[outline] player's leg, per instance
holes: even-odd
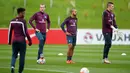
[[[68,48],[67,57],[68,55],[67,60],[71,60],[72,54],[72,49],[73,45],[70,43],[68,44]]]
[[[14,71],[16,60],[18,56],[18,54],[17,56],[19,50],[18,46],[17,48],[18,44],[17,42],[13,42],[12,45],[12,53],[11,66],[11,73],[14,73]]]
[[[74,47],[72,43],[72,48],[70,50],[70,60],[69,58],[70,62],[71,63],[75,63],[72,59],[74,51],[74,49],[75,45]]]
[[[24,69],[25,60],[26,50],[26,42],[19,43],[20,47],[19,45],[20,50],[20,54],[19,63],[19,73],[22,73]]]
[[[36,35],[39,41],[39,45],[38,54],[37,61],[39,59],[41,54],[42,54],[43,48],[43,44],[44,40],[43,36],[40,32],[36,32]]]
[[[71,63],[70,60],[71,62],[72,54],[72,44],[70,42],[68,45],[67,58],[67,63]]]
[[[108,58],[109,51],[111,47],[112,39],[112,33],[109,33],[109,41],[106,43],[108,43],[107,47],[108,49],[107,48],[106,58]]]
[[[43,40],[41,44],[42,48],[41,46],[42,49],[40,51],[40,57],[44,57],[44,47],[46,39],[46,33],[42,33]]]
[[[71,59],[70,57],[71,63],[74,63],[72,60],[73,55],[76,44],[76,36],[73,36],[72,46],[71,53]]]
[[[67,63],[70,63],[70,61],[72,57],[71,52],[72,54],[72,47],[73,45],[72,44],[73,40],[72,36],[67,36],[68,47],[67,56]]]
[[[112,36],[111,33],[104,33],[103,36],[104,34],[105,43],[104,47],[103,56],[104,63],[111,63],[108,59],[108,54],[111,47],[111,45],[112,37],[110,36]]]
[[[44,52],[44,47],[46,39],[46,33],[42,33],[43,40],[40,40],[40,42],[39,47],[40,47],[38,51],[38,58],[37,63],[40,64],[45,64],[43,63],[38,62],[41,60],[45,61]]]

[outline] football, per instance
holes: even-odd
[[[37,63],[40,64],[45,64],[46,60],[45,62],[45,58],[41,59],[41,57],[38,61],[37,59]]]
[[[85,68],[85,67],[81,69],[80,72],[81,73],[89,73],[89,72],[88,68]]]

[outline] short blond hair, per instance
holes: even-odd
[[[45,6],[46,9],[46,5],[44,4],[40,4],[40,6],[43,5]]]
[[[71,13],[75,10],[77,9],[73,8],[70,10],[70,14]]]

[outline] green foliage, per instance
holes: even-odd
[[[129,24],[130,24],[129,18],[130,20],[130,9],[128,9],[128,3],[130,2],[129,0],[75,0],[76,6],[75,8],[78,10],[78,16],[77,14],[78,20],[78,27],[81,28],[102,28],[102,13],[105,9],[106,5],[107,2],[110,1],[114,2],[115,6],[115,11],[114,11],[116,15],[117,23],[119,27],[119,28],[124,29],[128,29],[130,28]],[[27,0],[26,9],[26,18],[27,22],[31,16],[36,12],[39,11],[39,4],[43,3],[46,4],[47,7],[46,12],[50,15],[51,23],[51,28],[59,28],[58,21],[58,16],[62,17],[61,18],[61,24],[67,16],[67,8],[72,9],[70,8],[74,8],[73,7],[70,3],[71,0],[53,0],[53,6],[54,7],[50,8],[50,0],[37,0],[39,1],[33,0]],[[0,0],[0,26],[1,28],[6,27],[8,27],[9,23],[10,20],[16,16],[16,10],[13,8],[24,7],[24,0]],[[30,27],[32,27],[29,24],[27,25]],[[104,3],[104,7],[103,9],[103,5]]]

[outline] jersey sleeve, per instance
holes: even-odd
[[[33,22],[36,18],[36,13],[29,19],[29,23],[35,30],[36,28],[33,23]]]
[[[26,36],[28,40],[28,41],[32,42],[32,41],[28,32],[27,25],[26,24],[26,20],[24,20],[24,27]]]
[[[50,29],[50,25],[51,21],[50,23],[50,18],[48,14],[47,16],[47,29]]]
[[[78,25],[78,18],[75,19],[77,19],[76,26],[76,32],[78,28],[78,27],[77,23]]]
[[[113,26],[116,28],[118,28],[116,23],[116,19],[115,14],[113,14],[114,16],[113,22]]]
[[[12,35],[13,27],[11,23],[10,23],[8,31],[8,44],[11,44]]]
[[[66,31],[64,27],[68,22],[68,19],[65,19],[63,23],[61,24],[61,28],[65,33]]]

